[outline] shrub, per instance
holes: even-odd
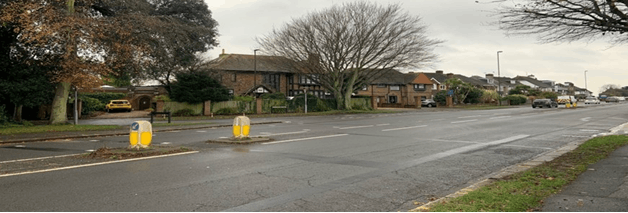
[[[87,97],[91,98],[96,99],[102,103],[105,104],[109,103],[110,100],[124,99],[126,96],[126,94],[122,93],[85,93],[79,95],[79,99],[80,99],[84,100],[86,96]]]
[[[238,114],[238,109],[234,108],[223,108],[219,110],[215,113],[218,115],[227,115]]]
[[[480,103],[480,98],[481,98],[483,94],[483,90],[476,88],[472,87],[474,88],[469,88],[470,90],[467,96],[464,101],[465,103],[469,103],[474,104]]]
[[[493,101],[494,100],[499,100],[499,95],[496,91],[492,90],[484,90],[482,95],[480,99],[485,103],[489,103]]]
[[[285,95],[283,93],[279,92],[275,93],[268,93],[261,95],[261,98],[264,99],[285,99]]]
[[[239,101],[250,102],[255,100],[255,98],[251,96],[234,96],[233,99],[235,101]]]
[[[158,95],[160,96],[155,96],[155,100],[161,100],[167,102],[168,102],[172,101],[169,96],[165,95]]]
[[[9,118],[6,114],[6,112],[5,105],[0,105],[0,125],[4,125],[8,123],[9,123]]]
[[[106,103],[101,102],[99,99],[94,98],[87,96],[83,96],[81,100],[82,100],[82,107],[81,114],[86,115],[88,115],[95,111],[103,111],[105,108]]]
[[[172,114],[174,115],[172,116],[191,116],[196,115],[192,109],[189,109],[185,108],[187,109],[182,109],[178,110]]]
[[[433,101],[434,100],[436,102],[440,105],[446,105],[446,103],[447,91],[443,90],[440,91],[435,94]]]
[[[509,95],[505,97],[501,100],[508,100],[510,101],[510,105],[516,105],[525,104],[527,100],[527,96],[523,95]]]

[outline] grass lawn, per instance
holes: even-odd
[[[0,127],[0,135],[22,134],[31,133],[59,132],[80,131],[87,131],[110,130],[126,129],[129,127],[125,127],[114,125],[38,125],[34,126],[18,126]]]
[[[487,211],[510,212],[522,212],[532,210],[542,206],[542,200],[556,193],[564,186],[576,179],[578,175],[586,171],[589,165],[597,162],[605,158],[616,149],[623,146],[628,145],[628,136],[624,135],[617,135],[594,138],[582,144],[576,149],[553,160],[526,171],[509,176],[462,196],[438,203],[430,207],[429,211],[442,212],[452,212],[456,211],[475,212]]]

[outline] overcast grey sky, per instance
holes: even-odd
[[[473,0],[372,0],[383,5],[398,3],[410,14],[422,17],[424,24],[428,25],[428,37],[446,41],[434,50],[440,57],[440,61],[433,66],[415,70],[419,72],[433,72],[437,70],[470,76],[476,75],[483,76],[487,73],[494,73],[497,77],[497,51],[504,51],[500,55],[501,76],[512,77],[519,75],[534,75],[541,80],[552,80],[558,83],[571,82],[580,87],[585,88],[584,70],[587,70],[587,87],[596,95],[604,84],[615,84],[628,87],[628,71],[626,64],[628,57],[628,44],[621,46],[612,46],[604,41],[541,44],[532,36],[523,37],[521,36],[509,37],[488,23],[496,20],[487,12],[497,5],[477,3]],[[327,8],[333,5],[355,0],[205,0],[213,14],[213,18],[219,23],[219,46],[207,53],[206,57],[210,59],[216,58],[224,48],[226,53],[251,54],[258,46],[255,38],[268,34],[273,28],[277,28],[310,12]]]

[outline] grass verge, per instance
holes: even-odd
[[[41,126],[12,126],[8,127],[0,128],[0,135],[24,134],[29,133],[39,133],[52,132],[87,131],[114,130],[122,129],[127,127],[123,127],[115,125],[43,125]]]
[[[526,171],[509,176],[462,196],[438,203],[430,207],[429,211],[440,212],[451,212],[456,211],[473,212],[488,211],[511,212],[520,212],[538,210],[537,208],[541,207],[544,199],[558,192],[562,187],[576,179],[578,175],[584,172],[590,164],[594,164],[600,160],[605,158],[616,149],[623,146],[628,145],[628,136],[624,135],[617,135],[594,138],[584,143],[574,150],[551,161]]]
[[[262,114],[246,114],[247,117],[252,118],[282,117],[308,116],[319,116],[330,115],[353,114],[374,114],[397,113],[401,113],[404,111],[392,110],[346,110],[348,111],[340,110],[330,110],[332,111],[316,112],[308,112],[307,114],[303,113],[284,113]],[[200,120],[223,119],[233,119],[234,117],[240,115],[217,115],[212,117],[208,116],[201,116],[179,117],[172,117],[172,120]],[[155,120],[162,121],[167,120],[167,118],[155,118]]]
[[[185,126],[202,125],[206,125],[217,124],[213,122],[193,122],[191,123],[154,123],[153,122],[152,127],[168,127]]]

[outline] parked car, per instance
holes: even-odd
[[[607,100],[606,101],[607,103],[612,102],[618,103],[619,101],[620,100],[616,97],[609,97],[605,99]]]
[[[127,100],[111,100],[105,107],[106,112],[108,112],[115,111],[115,110],[131,112],[132,111],[132,107],[129,101]]]
[[[537,107],[542,108],[544,107],[549,108],[553,108],[551,107],[557,108],[558,106],[557,102],[553,101],[549,99],[535,99],[532,104],[532,108],[536,108]]]
[[[588,96],[584,102],[586,104],[600,104],[600,99],[599,101],[596,97],[590,96],[589,98]]]
[[[573,96],[558,96],[557,99],[557,104],[562,105],[564,105],[568,103],[570,104],[574,104],[577,103],[577,99]]]
[[[430,107],[436,107],[437,105],[435,101],[431,99],[425,99],[427,100],[423,100],[421,104],[421,106]]]

